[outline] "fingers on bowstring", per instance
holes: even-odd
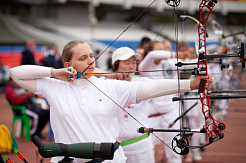
[[[71,73],[68,74],[73,75],[71,77],[75,76],[76,74],[77,76],[77,72],[76,69],[72,68],[74,67],[69,67],[68,66],[67,71]]]
[[[116,75],[116,79],[119,80],[123,80],[124,79],[124,75],[121,73],[117,73]]]
[[[73,67],[68,67],[67,70],[72,73],[76,73],[77,74],[76,68],[75,70]]]
[[[130,73],[123,73],[124,77],[125,80],[126,78],[126,80],[130,78]]]
[[[68,67],[67,70],[69,72],[69,76],[67,76],[67,81],[70,83],[74,82],[73,81],[73,76],[74,78],[77,74],[76,68],[75,70],[73,67]]]

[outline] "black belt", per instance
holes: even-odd
[[[92,160],[86,163],[100,163],[106,160],[103,159],[94,159]],[[114,144],[114,152],[119,148],[120,144],[120,142],[116,141]]]

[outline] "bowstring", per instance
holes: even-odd
[[[182,42],[186,42],[185,40],[187,31],[186,28],[187,27],[185,22],[187,21],[180,21],[181,33],[182,39],[181,37]],[[187,115],[185,115],[181,118],[180,123],[180,128],[182,128],[186,127],[190,128],[189,121]],[[179,112],[180,116],[187,108],[185,106],[185,101],[181,100],[179,102],[179,108],[180,114]],[[184,96],[184,94],[179,93],[179,97]],[[177,21],[179,22],[179,20],[177,17]],[[186,59],[186,56],[185,57]],[[180,76],[179,77],[180,79]],[[179,88],[180,90],[180,87]]]
[[[179,29],[178,31],[179,23],[176,13],[175,15],[176,11],[176,7],[174,6],[173,5],[174,17],[173,15],[174,19],[174,22],[176,22],[175,25],[175,40],[176,48],[177,60],[177,64],[179,61],[179,57],[178,46],[179,34],[178,36]],[[178,86],[178,94],[179,98],[181,96],[180,89],[180,80],[179,67],[177,66],[176,72],[177,70]],[[179,115],[183,114],[182,113],[181,107],[181,103],[180,101],[178,105],[179,111]],[[182,119],[181,117],[180,124],[180,129],[183,127]],[[181,131],[180,131],[180,135],[181,135]]]
[[[177,60],[177,64],[179,61],[179,52],[178,48],[179,38],[179,19],[178,21],[176,6],[173,6],[174,14],[174,21],[176,22],[175,25],[175,36],[176,48]],[[177,67],[176,72],[177,70],[178,86],[178,97],[181,97],[182,95],[180,91],[180,78],[181,80],[180,74],[180,70],[178,66]],[[178,105],[179,111],[179,115],[181,115],[184,111],[184,106],[182,102],[183,101],[179,101]],[[184,25],[181,21],[181,28],[182,42],[184,38]],[[180,129],[181,129],[184,128],[184,122],[183,117],[179,120],[180,124]],[[180,130],[180,134],[182,138],[182,131]]]
[[[145,11],[149,9],[152,5],[153,4],[154,4],[156,0],[154,0],[146,7],[148,8],[145,8],[132,22],[126,27],[127,28],[123,30],[110,44],[98,55],[95,59],[82,73],[84,73],[89,67],[90,69],[90,66],[98,60],[100,56],[106,52],[121,36],[137,21],[143,14]]]
[[[151,5],[157,0],[155,0],[151,2],[152,3],[148,5],[148,7],[143,10],[133,21],[128,27],[124,30],[104,49],[95,59],[82,73],[83,74],[92,64],[98,60],[100,56],[106,52],[112,45],[114,43],[130,28],[133,24],[145,11],[151,7]],[[82,75],[84,78],[85,79],[97,89],[107,97],[120,108],[124,111],[131,117],[145,128],[148,128],[145,126],[138,120],[128,112],[116,102],[99,88],[95,85],[92,82]],[[178,63],[178,45],[177,47],[178,41],[178,20],[176,17],[175,32],[175,39],[176,45],[177,61]],[[178,93],[179,97],[181,95],[180,90],[180,78],[179,69],[177,65],[178,85]],[[169,148],[172,150],[174,150],[162,140],[156,135],[153,133],[152,133],[153,135]],[[155,37],[154,40],[159,36],[161,31],[164,29],[165,25],[164,23],[164,25]],[[173,6],[174,10],[174,14],[176,12],[176,8],[177,7]],[[180,129],[182,125],[182,121],[180,121]],[[179,114],[181,114],[181,109],[179,109]],[[179,108],[181,108],[180,102],[179,104]],[[167,120],[162,116],[166,121],[167,123]],[[175,20],[175,17],[174,18]],[[181,134],[181,131],[180,132]]]
[[[100,56],[106,52],[112,45],[114,43],[127,31],[140,16],[142,16],[145,11],[149,9],[156,0],[154,0],[136,17],[138,18],[135,18],[129,26],[127,26],[125,30],[124,30],[106,47],[94,60],[82,73],[83,75],[85,71],[94,63],[98,60]],[[94,84],[92,82],[82,75],[84,78],[85,79],[91,84],[98,90],[102,93],[107,97],[120,108],[124,111],[131,117],[145,128],[148,128],[146,127],[139,121],[133,116],[122,107],[110,97]],[[172,150],[174,150],[162,140],[156,135],[153,133],[152,133],[153,135],[169,148]],[[160,32],[164,27],[159,31],[159,32],[157,36],[154,38],[156,39],[160,33]]]
[[[83,75],[84,79],[85,79],[99,91],[103,94],[108,98],[115,104],[125,112],[137,122],[141,125],[148,130],[148,128],[133,116],[125,109],[121,106],[115,101],[104,92],[94,84],[88,79],[84,76]],[[150,133],[152,134],[163,143],[169,148],[172,150],[172,148],[163,141],[156,135],[154,133]]]
[[[153,41],[156,41],[163,29],[165,28],[166,24],[165,22],[164,24],[160,29],[157,34],[154,38]],[[161,117],[165,120],[167,124],[170,124],[166,119],[164,115],[161,115]],[[160,113],[156,107],[152,107],[157,111],[158,114],[160,114]],[[143,75],[146,76],[150,76],[150,77],[154,75]],[[161,71],[165,71],[167,70],[163,70]],[[147,45],[150,46],[150,45],[151,44]],[[162,75],[157,75],[160,76]],[[171,149],[169,146],[168,147]],[[156,74],[155,76],[157,76]]]

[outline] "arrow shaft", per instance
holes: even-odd
[[[246,96],[244,95],[218,95],[212,96],[212,94],[209,98],[212,100],[221,99],[233,99],[242,98],[246,98]],[[171,100],[175,101],[186,100],[196,100],[201,99],[199,97],[195,98],[185,98],[175,97]]]
[[[217,93],[246,93],[246,90],[230,90],[232,91],[229,90],[227,91],[208,91],[208,94]]]
[[[233,33],[228,35],[223,35],[224,38],[234,36],[240,34],[244,34],[244,31],[240,31],[242,32]]]
[[[204,55],[204,58],[208,59],[209,58],[219,58],[232,57],[239,57],[238,54],[216,54],[214,55]]]
[[[143,130],[147,133],[160,132],[185,132],[200,133],[205,133],[205,130],[201,129],[158,129],[150,128],[146,128]]]
[[[131,73],[146,72],[156,72],[171,71],[176,71],[178,70],[173,70],[172,69],[168,70],[156,70],[142,71],[135,71],[121,72],[109,72],[95,73],[92,74],[110,74],[125,73]],[[186,71],[194,70],[192,69],[180,69],[179,70],[184,70],[182,71],[188,70]],[[89,75],[86,73],[82,74],[85,75]]]

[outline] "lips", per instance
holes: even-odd
[[[89,67],[88,70],[94,70],[96,68],[94,67]]]

